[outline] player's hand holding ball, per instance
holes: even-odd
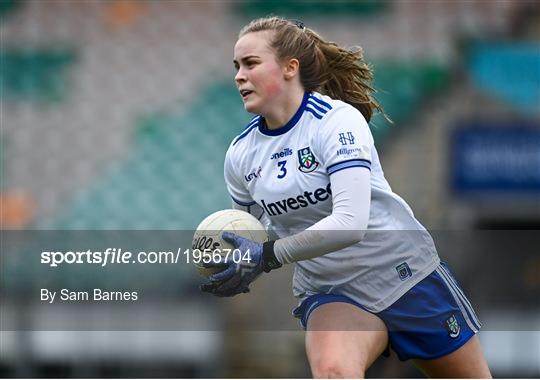
[[[283,265],[278,262],[273,254],[273,241],[264,243],[256,242],[242,237],[230,232],[224,232],[221,237],[231,244],[240,252],[241,260],[234,260],[232,256],[221,262],[211,262],[204,265],[208,267],[213,267],[224,268],[223,270],[214,274],[209,276],[210,283],[201,285],[201,290],[223,297],[232,296],[241,293],[245,293],[249,292],[249,284],[255,280],[263,271],[268,272],[273,269],[279,268]]]
[[[258,277],[262,272],[262,250],[263,244],[250,240],[229,232],[223,232],[222,239],[228,242],[239,252],[240,260],[235,259],[231,256],[219,262],[212,262],[203,265],[208,268],[219,268],[220,271],[209,276],[210,283],[201,285],[201,290],[220,296],[233,296],[237,294],[249,292],[248,285]]]
[[[195,263],[200,274],[208,278],[209,283],[201,285],[201,290],[221,297],[228,297],[249,292],[249,284],[255,280],[263,271],[268,272],[273,269],[281,267],[281,263],[276,259],[273,251],[274,241],[269,242],[264,226],[254,217],[248,213],[238,210],[221,210],[207,217],[198,227],[194,237],[194,249],[203,249],[210,248],[220,250],[224,248],[232,248],[221,251],[221,255],[207,255],[211,259]]]

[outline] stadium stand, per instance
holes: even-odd
[[[197,104],[191,105],[186,113],[174,114],[155,114],[144,117],[137,124],[134,137],[135,144],[132,156],[107,171],[102,179],[97,180],[93,187],[78,197],[72,205],[68,205],[66,215],[59,218],[57,227],[69,229],[192,229],[206,216],[215,210],[230,207],[229,199],[226,194],[217,190],[225,186],[222,176],[222,165],[215,164],[223,161],[225,150],[236,134],[235,127],[245,125],[249,120],[238,101],[236,89],[229,84],[215,86],[199,94]]]
[[[270,14],[277,14],[292,17],[299,14],[307,16],[321,17],[336,16],[347,17],[370,16],[384,10],[388,5],[387,1],[368,0],[360,2],[346,1],[338,1],[331,3],[319,0],[308,2],[297,0],[293,0],[284,2],[273,0],[256,0],[249,2],[239,2],[235,7],[237,12],[241,13],[253,18],[260,17]]]
[[[75,52],[68,50],[51,50],[35,51],[29,49],[27,50],[9,50],[0,52],[0,59],[3,65],[0,77],[0,86],[2,87],[4,100],[7,101],[20,98],[32,100],[52,102],[59,102],[65,99],[67,87],[67,77],[66,72],[68,67],[72,64],[75,59]]]
[[[520,43],[496,42],[473,43],[468,49],[467,69],[473,82],[476,87],[501,99],[527,114],[538,116],[540,110],[538,106],[540,102],[540,52],[537,41]]]

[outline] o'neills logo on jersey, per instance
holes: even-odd
[[[325,188],[319,188],[312,192],[306,191],[303,194],[274,202],[268,203],[261,199],[261,203],[264,209],[269,216],[274,216],[281,215],[290,211],[315,205],[320,202],[325,201],[331,197],[331,188],[329,183]]]
[[[270,156],[270,158],[271,160],[281,158],[292,155],[293,153],[292,149],[288,148],[286,148],[280,152],[275,153]]]

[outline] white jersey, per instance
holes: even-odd
[[[293,294],[301,299],[317,293],[329,293],[346,295],[373,312],[384,310],[437,267],[439,259],[430,235],[416,219],[406,202],[392,191],[384,176],[368,124],[358,110],[348,104],[314,92],[305,94],[301,106],[293,117],[284,127],[274,130],[265,129],[262,117],[256,116],[230,146],[225,157],[225,179],[230,195],[237,204],[244,206],[257,205],[262,208],[279,237],[286,237],[304,230],[332,213],[332,200],[330,177],[335,172],[361,166],[371,170],[371,202],[368,229],[362,241],[341,250],[310,259],[296,262],[293,283]]]

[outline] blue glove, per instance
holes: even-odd
[[[239,286],[235,288],[224,288],[222,283],[210,282],[212,283],[202,284],[199,288],[204,292],[210,293],[215,295],[219,297],[230,297],[242,293],[247,293],[251,290],[248,288],[242,288]]]
[[[224,240],[232,244],[239,254],[233,255],[232,253],[225,259],[208,263],[204,267],[225,268],[221,271],[213,274],[209,276],[210,283],[201,285],[201,290],[218,296],[227,297],[249,292],[249,284],[255,280],[263,271],[268,272],[273,269],[279,268],[283,265],[277,260],[273,251],[274,241],[265,243],[261,243],[250,240],[229,232],[224,232],[222,236]]]

